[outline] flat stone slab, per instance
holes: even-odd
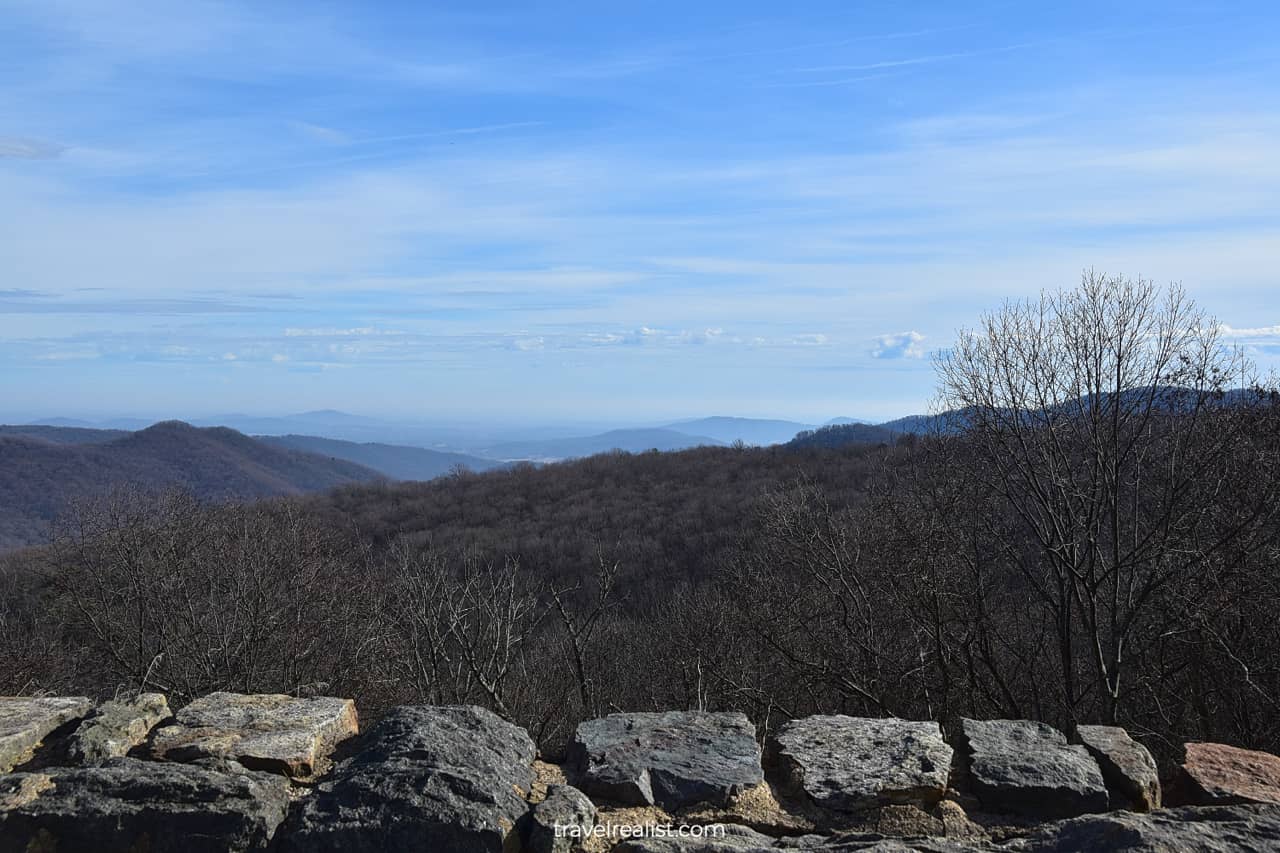
[[[1129,851],[1136,853],[1231,853],[1280,850],[1280,806],[1246,806],[1193,807],[1165,809],[1146,814],[1123,811],[1079,817],[1046,825],[1035,830],[1027,837],[992,848],[1017,853],[1078,853],[1082,851]]]
[[[589,795],[629,805],[659,805],[670,810],[701,801],[725,806],[730,798],[763,782],[761,758],[753,724],[740,712],[637,712],[616,714],[580,723],[568,748],[568,766],[572,769],[571,781]]]
[[[29,760],[46,736],[68,723],[85,716],[94,705],[88,697],[0,697],[0,772],[6,773]]]
[[[256,772],[224,773],[191,766],[115,758],[99,766],[83,768],[53,768],[34,773],[18,773],[0,776],[0,853],[17,853],[91,851],[102,853],[232,853],[263,849],[286,815],[289,801],[286,779]]]
[[[284,773],[292,777],[312,776],[337,744],[358,732],[358,718],[353,700],[330,697],[297,698],[279,694],[243,694],[217,692],[198,699],[180,710],[176,716],[176,724],[156,729],[150,747],[152,756],[163,760],[190,762],[205,758],[230,758],[251,769]]]
[[[909,853],[1071,853],[1120,853],[1231,853],[1280,850],[1280,807],[1251,805],[1168,809],[1146,814],[1122,811],[1099,815],[1088,815],[1046,824],[1033,830],[1029,835],[1002,843],[931,838],[888,839],[872,833],[843,833],[830,836],[805,836],[775,839],[743,827],[725,825],[723,834],[692,837],[639,838],[625,841],[613,848],[614,853],[772,853],[789,850],[825,851],[829,853]]]
[[[857,811],[888,804],[932,805],[941,799],[947,786],[953,750],[944,740],[939,723],[836,715],[814,716],[787,722],[770,739],[768,752],[770,768],[785,791],[806,794],[817,806],[838,811]]]
[[[1280,757],[1268,753],[1213,743],[1186,743],[1186,758],[1182,770],[1188,782],[1188,793],[1195,803],[1205,805],[1221,803],[1267,803],[1280,804]]]
[[[1067,817],[1106,810],[1109,802],[1108,792],[1098,764],[1083,746],[1069,744],[1062,733],[1043,723],[1021,720],[1002,720],[982,721],[962,719],[962,732],[970,753],[969,784],[986,810],[1044,817]]]
[[[1097,725],[1077,725],[1077,738],[1098,763],[1110,793],[1111,808],[1125,808],[1144,813],[1161,807],[1161,788],[1157,766],[1150,752],[1141,744],[1133,740],[1122,727]]]
[[[331,777],[303,802],[280,833],[279,853],[380,853],[384,851],[448,851],[452,853],[499,853],[520,848],[518,825],[530,809],[525,799],[534,781],[532,763],[537,750],[525,731],[484,709],[472,706],[406,706],[393,709],[365,735],[361,750],[336,766]]]
[[[172,717],[165,695],[158,693],[143,693],[131,699],[108,701],[95,708],[81,723],[69,738],[68,755],[76,763],[91,764],[126,755],[131,749],[143,743],[154,727]]]

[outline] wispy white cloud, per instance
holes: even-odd
[[[1280,325],[1257,327],[1235,327],[1225,324],[1220,324],[1219,329],[1222,335],[1231,338],[1248,339],[1271,338],[1280,338]]]
[[[786,74],[842,74],[835,78],[800,80],[772,83],[773,87],[790,88],[829,87],[881,79],[889,74],[865,72],[886,72],[898,69],[908,69],[918,66],[925,66],[965,59],[1001,54],[1033,47],[1033,43],[1020,43],[987,49],[926,55],[857,64],[837,64],[792,68]],[[842,76],[853,73],[857,76]]]
[[[57,362],[64,361],[90,360],[99,358],[101,354],[94,350],[82,349],[80,350],[64,350],[42,353],[35,356],[36,360]]]
[[[392,336],[408,334],[403,330],[368,327],[344,328],[326,327],[301,328],[297,327],[290,327],[285,329],[284,333],[286,337],[340,337],[363,336]]]
[[[849,64],[803,67],[791,69],[793,73],[820,73],[869,71],[907,66],[932,64],[1017,49],[1024,45],[1016,45],[991,50],[969,51],[920,56],[861,64]]]
[[[306,137],[333,145],[341,145],[348,144],[352,141],[349,136],[339,129],[305,121],[294,121],[289,123]]]
[[[314,159],[298,159],[252,167],[246,166],[212,169],[190,173],[186,177],[215,177],[221,179],[246,178],[295,171],[315,170],[380,160],[403,159],[422,147],[402,144],[412,142],[418,143],[455,138],[500,133],[543,126],[545,121],[521,121],[470,127],[448,128],[430,131],[376,137],[352,138],[336,130],[303,124],[311,134],[323,137],[328,142],[356,152],[339,156]],[[374,147],[378,150],[367,150]]]

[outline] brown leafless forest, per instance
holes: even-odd
[[[888,444],[822,448],[728,448],[600,457],[416,484],[351,486],[321,497],[214,506],[181,494],[127,494],[80,505],[65,517],[54,545],[13,555],[0,567],[0,693],[166,690],[175,705],[210,690],[336,693],[356,697],[366,714],[404,702],[478,702],[524,725],[552,753],[578,720],[610,710],[668,708],[743,709],[765,729],[792,716],[834,712],[957,720],[960,716],[1034,718],[1068,728],[1074,722],[1117,722],[1166,757],[1184,740],[1209,740],[1280,751],[1280,412],[1274,380],[1254,376],[1244,356],[1219,342],[1216,324],[1175,289],[1091,275],[1079,288],[996,309],[938,360],[938,429]]]

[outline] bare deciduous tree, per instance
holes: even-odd
[[[549,593],[566,635],[572,657],[571,661],[573,672],[578,688],[582,711],[588,717],[600,716],[599,688],[592,674],[595,668],[591,657],[596,653],[594,638],[601,621],[620,601],[616,600],[616,590],[621,568],[620,562],[606,557],[602,549],[597,544],[596,567],[589,596],[581,607],[575,605],[574,598],[582,596],[584,584],[581,580],[564,589],[550,588]]]
[[[72,626],[102,657],[118,686],[164,690],[179,704],[213,690],[290,692],[320,683],[353,687],[364,674],[364,654],[375,630],[361,607],[367,585],[348,542],[288,504],[204,505],[182,492],[154,496],[119,493],[106,499],[84,502],[62,530],[50,554],[53,581]]]
[[[942,407],[953,412],[971,451],[965,474],[998,500],[979,518],[1001,559],[1019,570],[1028,590],[1053,618],[1061,673],[1061,703],[1072,720],[1089,703],[1098,702],[1106,719],[1114,721],[1128,690],[1134,639],[1143,622],[1170,589],[1213,568],[1214,558],[1274,510],[1274,488],[1257,495],[1229,523],[1209,525],[1208,506],[1229,488],[1226,462],[1257,439],[1243,413],[1261,394],[1237,389],[1253,384],[1248,363],[1220,340],[1218,324],[1195,307],[1178,287],[1161,292],[1150,283],[1088,273],[1078,289],[1042,295],[1038,300],[1008,304],[986,317],[937,360]]]
[[[755,630],[808,692],[835,692],[846,706],[867,713],[894,714],[902,668],[902,648],[894,634],[891,604],[876,585],[875,572],[865,559],[862,528],[851,517],[834,511],[814,484],[803,480],[793,487],[766,494],[758,515],[759,536],[736,567],[731,580],[741,601],[748,607]]]
[[[455,563],[435,551],[413,554],[399,553],[393,593],[387,607],[395,637],[391,641],[398,653],[392,659],[395,668],[414,685],[421,700],[436,702],[481,702],[507,718],[516,717],[510,695],[515,679],[528,684],[528,647],[548,610],[515,558],[496,565],[471,552]]]

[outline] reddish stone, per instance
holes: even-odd
[[[1268,753],[1213,743],[1186,743],[1186,759],[1182,768],[1187,782],[1187,795],[1197,804],[1280,803],[1280,757]]]

